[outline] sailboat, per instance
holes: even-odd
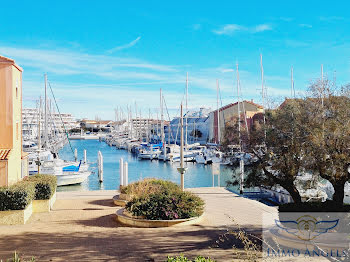
[[[160,89],[160,103],[161,119],[160,142],[159,139],[159,135],[158,138],[158,143],[153,143],[149,142],[149,143],[145,145],[141,145],[141,150],[140,148],[138,157],[141,159],[150,159],[148,160],[158,159],[161,154],[166,154],[166,150],[162,149],[165,148],[164,136],[164,126],[163,117],[162,96],[162,89]],[[158,131],[158,119],[157,122],[157,134],[159,134]]]
[[[57,186],[76,184],[83,183],[91,173],[88,169],[89,165],[87,163],[66,161],[59,159],[58,154],[50,151],[50,142],[48,136],[47,99],[47,75],[45,74],[45,117],[44,140],[43,146],[41,143],[41,99],[40,102],[38,120],[38,148],[36,152],[34,152],[28,156],[29,162],[29,175],[38,174],[46,174],[55,175],[57,178]]]

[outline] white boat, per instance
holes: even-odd
[[[47,161],[42,162],[41,166],[40,167],[40,174],[48,174],[55,175],[57,178],[57,184],[58,186],[69,185],[79,184],[85,181],[91,173],[90,171],[86,170],[84,171],[80,169],[81,165],[80,165],[73,171],[64,171],[65,165],[62,165],[61,159],[60,161],[56,159],[55,160]]]
[[[29,152],[27,153],[32,152],[38,150],[38,147],[36,143],[32,141],[23,141],[23,143],[22,147],[24,152]]]
[[[204,151],[202,152],[200,152],[196,157],[195,155],[195,159],[196,163],[201,164],[211,164],[212,162],[212,160],[209,154],[208,154]]]
[[[37,161],[39,160],[41,166],[44,162],[50,161],[54,161],[55,162],[57,166],[61,166],[63,171],[64,172],[68,172],[74,170],[76,170],[78,166],[80,171],[84,172],[88,170],[90,164],[79,162],[65,161],[61,159],[58,158],[57,155],[52,154],[50,151],[46,150],[41,150],[38,152],[29,154],[28,157],[28,165],[29,175],[33,175],[38,173],[38,165]],[[40,173],[42,173],[41,167],[40,169]]]
[[[60,175],[56,175],[57,179],[57,186],[61,186],[70,185],[79,184],[85,181],[91,173],[90,171],[84,171],[86,172],[82,172],[74,173],[75,172],[69,173],[65,173]]]
[[[145,148],[140,149],[138,157],[141,159],[148,159],[150,160],[157,159],[161,153],[160,147],[158,146],[155,147],[152,145]]]

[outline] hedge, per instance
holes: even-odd
[[[21,181],[9,187],[0,187],[0,211],[15,210],[22,210],[26,208],[31,202],[34,199],[35,195],[35,184],[29,181]]]
[[[52,175],[36,175],[34,176],[27,177],[21,181],[9,187],[0,187],[0,211],[15,210],[22,210],[26,208],[29,203],[33,200],[43,200],[50,199],[56,190],[57,182],[57,178]]]
[[[52,175],[43,175],[39,174],[37,175],[31,176],[26,179],[26,181],[34,182],[35,186],[35,200],[43,200],[50,199],[56,190],[57,184],[57,180],[56,176]]]

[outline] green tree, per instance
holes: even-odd
[[[332,200],[338,204],[343,204],[344,194],[344,186],[350,177],[348,172],[350,161],[350,87],[348,84],[338,89],[334,84],[326,79],[323,81],[318,80],[311,84],[310,89],[310,97],[305,104],[305,111],[307,111],[309,133],[309,137],[305,145],[305,153],[308,159],[306,167],[327,180],[333,185],[335,192]]]

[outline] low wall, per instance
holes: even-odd
[[[116,220],[121,223],[128,226],[136,227],[149,228],[168,227],[178,225],[187,225],[196,224],[200,222],[203,217],[203,216],[186,219],[166,220],[155,220],[139,219],[131,217],[128,213],[124,213],[124,208],[120,209],[116,212]]]
[[[32,214],[33,210],[33,206],[31,202],[24,210],[14,210],[4,211],[0,211],[0,225],[10,225],[25,224]]]
[[[52,209],[54,202],[55,204],[56,198],[56,191],[51,198],[46,200],[33,200],[33,212],[36,213],[48,212]]]

